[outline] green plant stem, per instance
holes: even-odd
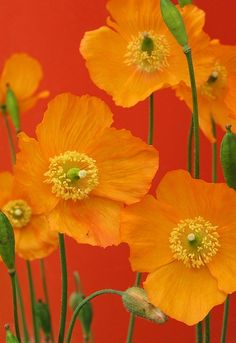
[[[64,235],[60,233],[59,234],[59,247],[60,253],[61,269],[62,285],[61,306],[60,329],[59,327],[59,330],[58,343],[64,343],[65,327],[66,323],[67,305],[67,268],[66,259],[65,246]]]
[[[226,343],[227,327],[228,321],[229,309],[229,305],[230,299],[229,295],[228,295],[225,302],[224,307],[223,321],[222,325],[221,340],[220,342],[222,343]]]
[[[16,284],[17,298],[19,305],[20,312],[22,325],[23,329],[24,337],[24,343],[28,343],[30,342],[29,337],[29,335],[26,323],[25,312],[22,296],[22,295],[17,275],[17,273],[15,277],[16,279]]]
[[[14,322],[16,335],[19,342],[20,343],[21,343],[21,339],[19,327],[18,314],[17,305],[17,301],[16,284],[16,280],[15,275],[16,275],[15,271],[13,272],[9,272],[10,280],[11,278],[12,294],[13,304],[14,318]]]
[[[198,179],[200,175],[199,170],[200,170],[199,161],[199,131],[198,110],[197,91],[194,73],[194,71],[192,59],[191,49],[189,47],[183,50],[186,56],[188,65],[189,73],[190,78],[192,95],[193,111],[193,124],[194,144],[194,178]]]
[[[192,171],[192,149],[193,133],[193,115],[191,118],[191,122],[188,135],[187,150],[187,169],[190,174]]]
[[[196,326],[196,343],[201,343],[203,342],[202,327],[202,322],[199,322]]]
[[[216,142],[212,144],[212,182],[216,183],[217,181],[217,144]],[[216,126],[214,121],[212,117],[211,123],[212,125],[212,133],[214,137],[215,139],[216,137]]]
[[[47,289],[46,275],[44,261],[43,259],[40,259],[40,270],[42,282],[44,294],[45,302],[47,306],[49,314],[50,319],[51,321],[51,314],[49,302],[48,290]],[[51,324],[51,333],[50,331],[51,342],[53,343],[55,342],[54,337],[52,325],[52,321]]]
[[[116,290],[110,289],[104,289],[95,292],[85,298],[76,308],[71,319],[65,342],[68,343],[70,343],[73,330],[76,321],[77,315],[78,317],[79,312],[84,305],[91,300],[96,297],[105,294],[115,294],[121,296],[122,296],[124,292]]]
[[[34,335],[35,343],[40,343],[38,325],[36,316],[35,305],[35,293],[34,288],[32,275],[31,266],[29,261],[26,261],[27,271],[28,275],[28,279],[30,292],[31,308],[33,325]]]
[[[8,139],[10,150],[11,158],[13,166],[14,165],[16,161],[16,157],[14,143],[12,135],[11,130],[7,116],[5,109],[2,106],[2,114],[4,122],[7,132]]]
[[[210,313],[206,316],[205,320],[205,324],[204,339],[204,343],[210,343]]]

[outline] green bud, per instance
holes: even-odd
[[[178,0],[180,6],[183,7],[186,5],[191,4],[192,4],[192,0]]]
[[[11,86],[7,85],[6,98],[6,109],[12,120],[14,126],[17,132],[21,131],[20,130],[20,118],[19,107],[16,96],[15,95],[13,91],[10,87]]]
[[[18,339],[14,336],[10,329],[9,325],[7,325],[9,324],[5,325],[6,335],[6,343],[19,343]]]
[[[173,4],[171,0],[162,0],[160,1],[161,7],[161,11],[163,19],[168,28],[173,35],[181,46],[186,49],[188,45],[188,39],[183,19],[179,11],[175,5]]]
[[[50,336],[51,334],[51,321],[48,305],[44,303],[40,300],[39,299],[37,303],[36,301],[35,307],[36,315],[39,321],[40,326],[46,336]]]
[[[145,290],[139,287],[131,287],[126,290],[123,295],[122,298],[124,306],[129,312],[133,313],[137,316],[153,321],[153,322],[161,324],[167,321],[167,317],[166,316],[161,310],[150,303],[147,297]]]
[[[83,328],[84,335],[88,337],[90,336],[93,313],[92,306],[90,302],[87,302],[81,309],[78,315],[78,318]],[[75,310],[78,305],[82,302],[85,297],[81,292],[73,292],[70,297],[70,300],[69,300],[71,308],[74,310]]]
[[[14,232],[11,224],[6,215],[1,211],[0,212],[0,255],[4,263],[7,267],[9,272],[10,273],[15,271],[15,241]]]
[[[236,134],[232,133],[231,130],[231,125],[230,125],[226,127],[226,132],[223,138],[221,143],[220,156],[221,163],[225,179],[229,187],[233,187],[236,191]]]

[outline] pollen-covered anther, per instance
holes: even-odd
[[[26,201],[20,199],[18,200],[14,200],[10,201],[4,205],[2,209],[3,211],[7,216],[11,223],[13,227],[20,228],[21,228],[27,225],[30,221],[32,215],[32,211],[30,206],[28,205]]]
[[[200,268],[202,266],[210,262],[217,252],[220,246],[219,239],[219,235],[216,230],[218,226],[214,226],[213,224],[201,217],[196,217],[192,219],[181,220],[176,227],[172,231],[169,240],[170,244],[170,248],[174,256],[177,260],[181,261],[188,267]]]
[[[167,40],[164,35],[157,34],[152,31],[146,32],[141,32],[130,41],[127,46],[127,51],[124,57],[126,65],[134,65],[141,70],[146,72],[150,72],[161,71],[167,67],[168,67],[168,58],[170,54],[170,48]]]
[[[85,154],[74,151],[68,151],[63,154],[50,158],[50,162],[48,170],[45,174],[45,183],[52,184],[52,191],[56,196],[66,200],[72,199],[74,201],[83,199],[88,197],[88,195],[98,184],[98,170],[96,166],[96,161],[90,157]]]

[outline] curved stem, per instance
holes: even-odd
[[[26,323],[25,315],[25,311],[23,302],[22,295],[17,274],[15,276],[16,285],[17,297],[18,300],[21,317],[22,324],[24,335],[24,341],[25,343],[29,343],[30,342],[29,337],[29,335]]]
[[[34,288],[32,275],[31,266],[29,261],[26,261],[28,276],[29,286],[30,290],[31,308],[33,325],[34,333],[35,343],[40,343],[39,337],[39,333],[36,316],[35,305],[35,293]]]
[[[14,165],[16,161],[16,157],[14,143],[12,135],[10,126],[8,120],[6,112],[4,108],[2,108],[2,113],[4,122],[7,132],[8,140],[10,149],[12,164]]]
[[[59,243],[60,257],[61,265],[62,285],[61,306],[60,328],[59,330],[58,343],[62,343],[64,342],[65,328],[66,323],[67,305],[67,272],[66,257],[65,246],[64,235],[60,233],[59,234]]]
[[[230,299],[229,295],[228,295],[225,302],[224,307],[224,311],[222,327],[221,340],[220,342],[222,343],[226,343],[227,327],[228,321],[229,309],[229,305]]]
[[[204,339],[204,343],[209,343],[210,341],[210,313],[206,316],[205,321],[205,326]]]
[[[217,144],[216,142],[212,144],[212,182],[216,183],[217,181]],[[213,117],[211,121],[212,127],[212,133],[215,139],[216,137],[216,127]]]
[[[199,322],[196,326],[196,343],[202,343],[203,339],[202,330],[202,322]]]
[[[188,135],[187,150],[187,169],[190,174],[192,171],[192,149],[193,133],[193,116],[192,114],[191,121],[191,122]]]
[[[20,343],[21,343],[21,340],[19,326],[18,316],[17,303],[16,285],[16,281],[15,274],[17,273],[13,272],[10,272],[9,275],[11,280],[12,292],[13,304],[14,316],[14,320],[16,335],[19,342]]]
[[[71,319],[65,342],[68,343],[70,343],[73,330],[76,320],[77,317],[82,307],[89,301],[98,296],[105,294],[115,294],[121,296],[123,295],[123,292],[121,291],[110,289],[104,289],[95,292],[85,298],[76,308]]]

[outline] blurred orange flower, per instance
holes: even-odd
[[[36,130],[37,140],[30,138],[24,134],[19,134],[19,139],[21,152],[17,155],[16,172],[16,177],[22,188],[28,192],[32,202],[39,213],[48,212],[52,230],[66,233],[74,238],[79,242],[102,246],[120,243],[120,212],[123,204],[130,204],[138,201],[149,190],[152,179],[158,167],[158,155],[154,148],[144,143],[141,139],[133,137],[129,131],[110,128],[112,121],[112,114],[104,102],[97,98],[88,96],[78,97],[68,94],[62,94],[50,102],[42,122]]]
[[[18,190],[13,180],[13,176],[7,172],[0,173],[0,187],[1,191],[0,200],[0,209],[6,214],[14,229],[16,248],[16,253],[21,257],[27,260],[31,260],[46,257],[57,248],[57,235],[49,229],[49,224],[46,216],[36,214],[35,209],[28,196],[23,192]]]
[[[92,80],[99,87],[103,89],[112,96],[116,104],[126,107],[132,106],[148,97],[153,92],[164,87],[178,84],[182,79],[188,84],[189,76],[186,61],[182,49],[176,42],[168,30],[161,15],[159,0],[112,0],[107,3],[107,8],[114,20],[108,18],[107,23],[110,27],[105,26],[93,31],[87,32],[81,42],[80,50],[84,58]],[[196,60],[195,66],[197,70],[200,62],[199,72],[204,79],[207,73],[203,67],[204,64],[207,68],[210,58],[207,53],[206,47],[209,43],[209,38],[202,30],[205,19],[204,12],[192,5],[183,7],[182,11],[189,37],[189,42]]]
[[[213,63],[209,66],[208,77],[202,82],[198,82],[199,121],[201,129],[211,142],[215,142],[215,139],[212,133],[212,118],[224,131],[226,125],[231,124],[233,132],[236,132],[236,46],[228,46],[220,44],[217,40],[213,40],[208,48],[208,52],[211,53],[214,58]],[[186,84],[182,83],[176,87],[176,95],[183,99],[191,110],[192,107],[191,89]],[[199,80],[198,72],[196,70],[196,79]]]
[[[235,277],[236,269],[236,212],[231,209],[236,209],[236,193],[225,184],[212,184],[199,180],[193,179],[186,171],[178,170],[167,173],[161,182],[157,190],[157,200],[151,196],[146,196],[140,203],[129,206],[124,211],[121,229],[122,240],[128,243],[130,247],[130,260],[133,270],[149,273],[144,285],[151,302],[162,309],[166,314],[189,325],[195,324],[203,319],[214,306],[224,302],[226,295],[236,290],[236,281]]]
[[[38,87],[43,75],[42,69],[40,63],[35,59],[28,55],[24,53],[17,53],[19,54],[14,54],[7,59],[3,68],[0,78],[0,104],[4,106],[7,87],[8,84],[15,94],[19,104],[20,110],[23,112],[28,110],[33,107],[40,98],[44,98],[49,96],[49,91],[43,91],[39,93],[36,93]]]

